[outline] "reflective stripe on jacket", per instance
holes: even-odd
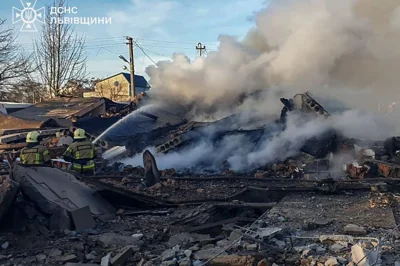
[[[93,170],[95,166],[93,159],[94,159],[95,155],[95,146],[90,142],[86,140],[85,141],[72,143],[67,149],[64,154],[65,157],[68,157],[72,159],[72,164],[73,162],[72,168],[75,170],[81,170],[85,171]]]
[[[72,170],[82,171],[80,170],[85,171],[90,171],[94,170],[95,166],[95,164],[93,160],[91,160],[86,163],[88,164],[83,164],[73,163],[72,168],[74,169]]]
[[[41,165],[46,163],[50,161],[50,159],[49,150],[45,147],[41,145],[38,145],[32,148],[25,148],[21,150],[20,156],[22,164],[29,165]]]

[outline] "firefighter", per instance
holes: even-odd
[[[21,151],[20,155],[21,163],[25,165],[49,165],[51,164],[51,160],[50,156],[49,151],[45,146],[41,145],[40,144],[41,138],[40,134],[36,131],[33,131],[28,133],[26,137],[27,147],[23,148]]]
[[[74,141],[67,149],[64,154],[64,160],[68,161],[72,163],[72,168],[73,170],[86,175],[94,174],[95,166],[94,160],[96,156],[96,151],[95,147],[91,142],[86,139],[85,132],[83,129],[76,129],[74,132]]]

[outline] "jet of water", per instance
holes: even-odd
[[[149,105],[144,106],[134,111],[128,115],[118,121],[105,130],[104,132],[93,141],[93,144],[95,144],[110,132],[110,131],[119,126],[121,126],[125,123],[129,123],[129,120],[134,117],[138,115],[143,111],[147,111],[150,109],[155,107],[157,105],[153,104],[149,104]]]

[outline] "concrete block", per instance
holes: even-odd
[[[111,253],[108,253],[107,255],[101,258],[101,266],[110,266],[111,264]]]
[[[72,229],[72,223],[70,218],[66,210],[60,208],[52,214],[50,218],[50,223],[49,227],[51,231],[63,231],[66,229]]]
[[[95,227],[95,222],[92,216],[89,206],[84,207],[71,212],[70,214],[74,225],[75,227],[75,231],[79,231],[85,229],[90,229],[94,227]]]
[[[70,254],[69,255],[65,255],[58,258],[58,260],[64,263],[71,262],[75,262],[79,261],[78,257],[76,255]]]
[[[123,248],[118,254],[111,259],[111,263],[113,266],[116,265],[124,265],[129,258],[133,255],[134,251],[134,249],[130,246],[126,246],[128,247]]]

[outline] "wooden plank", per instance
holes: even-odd
[[[21,133],[17,133],[9,135],[1,136],[0,139],[0,144],[5,144],[11,142],[25,139],[27,135],[30,131],[28,131]],[[56,129],[38,130],[39,133],[43,136],[55,135],[55,134],[61,130],[65,130],[69,128],[58,128]]]
[[[1,144],[0,146],[0,150],[14,150],[14,149],[16,150],[21,149],[25,147],[26,147],[27,144],[25,143],[18,143],[14,144]]]
[[[18,133],[22,133],[27,131],[31,131],[38,130],[38,128],[25,128],[23,129],[1,129],[0,132],[0,136],[9,135]]]

